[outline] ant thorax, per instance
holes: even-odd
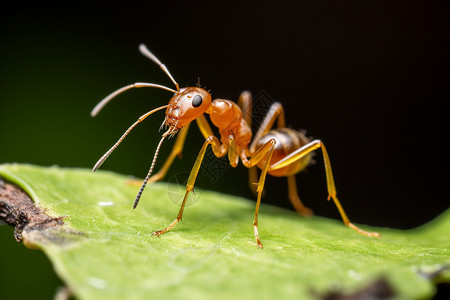
[[[251,143],[252,133],[248,125],[242,117],[242,112],[238,105],[231,101],[220,99],[216,99],[211,104],[206,113],[210,114],[211,121],[219,130],[222,143],[228,143],[228,137],[233,134],[237,147],[241,149],[245,148]]]

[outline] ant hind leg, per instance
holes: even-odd
[[[368,232],[361,229],[352,223],[351,223],[344,210],[340,202],[337,197],[337,193],[332,173],[330,160],[324,144],[319,140],[314,140],[293,152],[281,160],[270,166],[270,170],[274,170],[279,169],[295,162],[316,149],[321,148],[324,161],[326,177],[328,193],[328,200],[332,199],[336,206],[340,214],[344,224],[350,228],[361,234],[365,236],[378,238],[382,236],[376,232]]]
[[[308,217],[313,215],[313,211],[309,208],[305,206],[304,205],[300,199],[298,195],[297,187],[296,182],[295,175],[291,175],[287,177],[288,184],[289,198],[293,206],[298,213],[304,216]]]

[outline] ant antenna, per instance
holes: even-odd
[[[118,95],[128,90],[133,88],[148,87],[154,87],[162,89],[169,91],[173,93],[179,93],[179,86],[165,65],[161,63],[161,62],[144,44],[140,44],[139,49],[142,54],[160,66],[160,67],[166,74],[176,86],[176,91],[172,89],[165,86],[160,85],[151,83],[145,83],[139,82],[125,86],[115,91],[106,97],[97,104],[91,112],[91,116],[94,117],[101,111],[106,104],[107,104],[114,98]]]
[[[178,93],[179,91],[179,85],[172,76],[168,69],[167,68],[144,44],[140,44],[139,47],[140,52],[145,56],[150,59],[154,62],[159,65],[161,69],[162,69],[175,85]]]
[[[170,134],[174,129],[175,128],[171,127],[164,133],[158,145],[153,158],[151,166],[147,175],[144,180],[142,185],[138,192],[133,205],[134,210],[137,206],[148,181],[153,171],[156,161],[162,143],[166,137],[166,136]]]
[[[196,85],[196,87],[201,87],[200,79],[199,75],[198,77],[197,80],[198,78]]]
[[[154,87],[166,90],[171,92],[176,93],[176,91],[170,88],[161,85],[150,83],[143,83],[140,82],[132,84],[123,87],[113,92],[106,97],[97,104],[91,112],[91,116],[94,117],[102,110],[104,106],[108,103],[114,98],[118,95],[128,90],[133,88],[148,87]]]
[[[170,105],[165,105],[158,108],[152,110],[141,116],[134,124],[130,126],[127,130],[115,144],[101,157],[95,165],[92,170],[94,173],[99,168],[108,157],[118,146],[134,127],[141,122],[150,115],[157,111],[168,107]],[[165,132],[164,137],[166,134]]]

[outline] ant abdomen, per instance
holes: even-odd
[[[274,150],[270,163],[272,165],[284,158],[293,152],[299,149],[311,141],[303,132],[294,130],[289,128],[277,128],[270,131],[261,137],[256,144],[257,149],[266,143],[271,139],[275,139],[276,142]],[[278,177],[283,177],[296,174],[305,169],[308,164],[312,161],[312,152],[284,168],[272,170],[269,167],[268,173],[273,176]],[[257,166],[262,169],[265,163],[265,159],[259,162]]]

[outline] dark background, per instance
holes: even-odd
[[[0,24],[0,162],[14,162],[91,168],[96,161],[141,114],[168,102],[172,94],[156,89],[135,89],[117,98],[94,119],[89,116],[90,110],[105,96],[119,87],[138,81],[157,83],[172,87],[171,82],[158,67],[139,53],[137,47],[142,41],[165,63],[181,86],[195,85],[199,76],[203,86],[210,90],[214,98],[223,98],[236,101],[241,91],[250,90],[255,95],[263,91],[271,99],[284,104],[287,122],[293,129],[306,129],[309,136],[322,139],[329,152],[339,196],[351,220],[360,223],[398,228],[412,228],[427,222],[449,207],[447,186],[448,152],[446,145],[449,125],[445,103],[449,98],[449,7],[438,2],[410,3],[382,3],[374,1],[307,2],[277,3],[270,1],[218,4],[213,2],[176,4],[129,2],[114,2],[83,5],[79,3],[22,5],[2,9]],[[133,132],[101,168],[141,177],[146,174],[161,134],[158,130],[164,115],[159,113],[146,120]],[[328,201],[322,159],[318,152],[315,164],[297,176],[300,198],[319,215],[339,219],[337,209]],[[247,170],[241,165],[211,178],[202,172],[199,177],[200,187],[254,199],[247,186]],[[183,159],[175,162],[166,180],[181,172],[189,172],[203,139],[195,124],[190,131]],[[266,196],[262,202],[289,207],[286,179],[269,177],[266,182]],[[11,230],[1,226],[2,243],[11,253],[24,246],[14,244]],[[162,146],[156,168],[160,167],[173,144],[173,140]],[[23,273],[19,273],[6,290],[22,293],[14,284],[20,282]],[[27,267],[14,265],[1,258],[2,269]],[[38,260],[45,261],[42,254],[35,254]]]

